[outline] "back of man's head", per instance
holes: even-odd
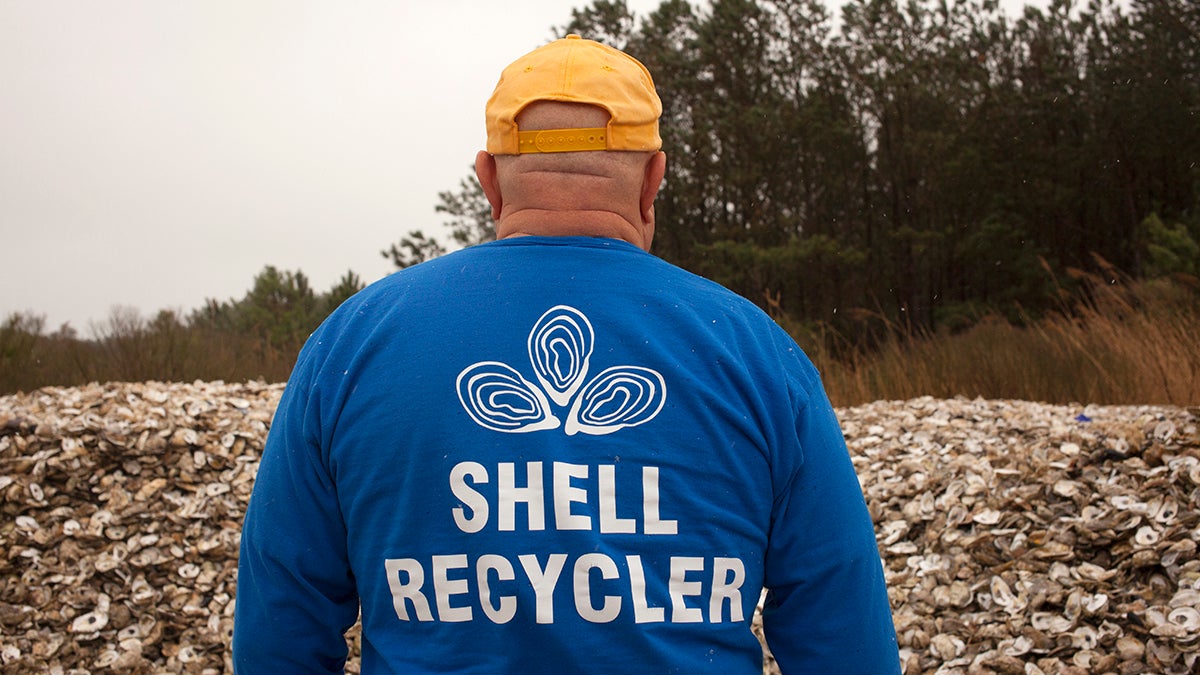
[[[524,55],[505,68],[486,107],[488,153],[495,155],[566,152],[596,150],[650,152],[662,148],[657,124],[663,109],[649,72],[639,61],[620,51],[597,42],[570,35]],[[606,111],[610,117],[606,123],[592,127],[559,127],[560,132],[548,133],[545,128],[521,130],[520,114],[536,101],[555,101],[596,106]]]
[[[480,182],[493,208],[498,238],[525,235],[578,235],[620,238],[648,249],[654,230],[653,200],[666,169],[658,127],[662,107],[649,72],[637,59],[610,47],[572,35],[532,51],[506,67],[486,107],[487,150],[477,156],[476,167]]]

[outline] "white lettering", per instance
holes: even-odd
[[[661,607],[649,607],[646,597],[646,585],[644,573],[640,556],[636,555],[627,555],[626,559],[629,568],[631,589],[633,602],[635,623],[656,623],[663,622],[665,618],[665,609]]]
[[[616,512],[616,492],[615,465],[600,465],[598,469],[599,479],[599,494],[600,532],[605,534],[614,533],[636,533],[636,521],[631,518],[618,518]]]
[[[486,554],[481,556],[477,562],[477,577],[479,589],[480,601],[484,614],[494,623],[503,624],[512,620],[516,612],[516,598],[512,596],[500,596],[499,606],[492,605],[489,577],[489,570],[495,570],[497,580],[511,581],[515,579],[514,569],[507,559],[498,555]]]
[[[699,608],[686,606],[685,598],[701,595],[701,581],[687,581],[686,576],[688,571],[702,571],[704,567],[704,559],[699,557],[672,557],[670,567],[669,593],[671,598],[672,613],[671,618],[671,623],[694,623],[703,622],[703,611]]]
[[[456,555],[432,556],[433,582],[438,610],[439,620],[447,622],[463,622],[472,620],[472,611],[470,607],[455,607],[450,604],[450,596],[469,593],[468,581],[464,579],[451,579],[447,576],[450,569],[465,569],[468,565],[467,555],[463,554]]]
[[[586,515],[572,514],[571,509],[571,503],[587,503],[587,493],[585,489],[572,486],[571,477],[586,479],[588,475],[588,466],[557,462],[553,463],[553,483],[555,518],[555,526],[557,530],[591,530],[591,518]]]
[[[623,621],[638,624],[661,623],[742,623],[746,616],[742,591],[746,581],[745,563],[739,558],[655,557],[647,564],[640,555],[627,555],[628,585],[633,611],[625,611],[624,577],[617,562],[605,553],[593,552],[574,557],[564,553],[519,555],[514,559],[498,554],[433,555],[423,561],[411,558],[385,559],[384,563],[394,611],[399,621],[456,622],[483,620],[475,609],[495,625],[513,622],[522,597],[532,590],[535,620],[539,625],[555,623],[555,591],[568,562],[572,562],[571,594],[575,613],[582,620],[599,624]],[[656,588],[663,588],[662,579],[653,576],[665,564],[670,570],[665,586],[671,609],[650,605],[646,574],[648,567]],[[518,579],[515,566],[519,560],[525,578]],[[427,578],[431,584],[429,592],[422,591]],[[706,573],[711,568],[711,588]]]
[[[518,505],[524,505],[525,515],[522,531],[542,531],[546,529],[547,496],[544,483],[551,481],[554,529],[561,531],[587,531],[595,527],[593,514],[598,513],[599,532],[603,534],[632,534],[640,531],[637,518],[618,516],[616,466],[611,464],[597,465],[594,487],[585,483],[591,476],[591,466],[561,462],[553,462],[552,475],[548,478],[542,461],[525,462],[525,474],[519,487],[516,463],[498,462],[495,501],[478,488],[490,482],[489,470],[478,462],[466,461],[454,465],[449,476],[450,491],[460,504],[451,508],[454,523],[460,531],[472,534],[485,530],[494,509],[497,515],[496,526],[499,531],[511,532],[518,530]],[[660,468],[646,465],[642,470],[642,515],[641,532],[650,535],[678,535],[678,520],[662,518],[662,501],[660,489]],[[586,507],[593,503],[598,504],[593,510]]]
[[[474,462],[461,462],[453,467],[449,477],[451,490],[455,497],[459,499],[473,513],[470,518],[466,517],[462,507],[456,507],[452,509],[455,522],[461,531],[468,533],[475,533],[481,531],[486,524],[489,516],[489,507],[487,499],[468,485],[465,480],[468,475],[476,483],[487,484],[488,476],[486,469],[481,464]]]
[[[648,534],[677,535],[677,520],[660,520],[659,473],[659,468],[647,466],[643,468],[643,499],[644,521],[644,532]]]
[[[542,473],[542,462],[538,461],[527,462],[526,487],[518,488],[515,484],[515,465],[511,463],[500,463],[498,467],[498,518],[500,531],[515,531],[515,506],[517,502],[526,503],[528,511],[527,528],[530,532],[545,530],[545,515]]]
[[[731,622],[741,622],[745,619],[740,589],[745,579],[745,573],[743,561],[738,558],[727,558],[719,557],[714,559],[713,583],[710,596],[709,611],[709,623],[721,623],[723,615],[722,607],[724,600],[729,600]],[[728,577],[732,572],[732,580]]]
[[[519,556],[519,560],[527,575],[535,592],[536,604],[536,622],[540,624],[553,624],[554,618],[553,592],[559,577],[567,559],[567,554],[553,554],[549,556],[545,570],[541,568],[536,555],[528,554]]]
[[[616,619],[620,612],[621,596],[605,596],[601,607],[597,609],[592,603],[592,596],[590,584],[590,570],[599,569],[603,579],[615,579],[619,577],[619,572],[615,563],[606,555],[598,553],[583,554],[576,562],[574,568],[574,591],[575,605],[580,617],[592,623],[608,623]]]
[[[398,618],[403,621],[410,621],[405,600],[411,601],[419,621],[432,621],[433,617],[427,600],[420,590],[424,580],[424,571],[419,561],[412,559],[385,559],[385,569],[390,590],[392,596],[394,609]],[[398,575],[401,571],[407,575],[407,583],[401,582]]]

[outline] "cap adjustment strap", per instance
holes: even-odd
[[[518,153],[546,153],[607,150],[607,128],[595,128],[518,131]]]

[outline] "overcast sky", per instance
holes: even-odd
[[[85,335],[116,306],[133,307],[148,316],[165,307],[189,312],[208,299],[241,298],[265,265],[304,272],[318,291],[327,290],[349,269],[370,283],[393,270],[379,252],[414,228],[441,235],[436,193],[457,188],[484,143],[483,106],[504,64],[548,40],[584,0],[437,0],[362,0],[351,2],[288,0],[0,0],[0,317],[25,310],[46,316],[50,331],[66,321]],[[629,0],[630,9],[642,16],[658,6],[660,0]]]

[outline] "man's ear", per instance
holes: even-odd
[[[652,227],[654,223],[654,201],[665,176],[666,164],[666,154],[659,151],[653,154],[647,163],[644,174],[639,206],[642,220]]]
[[[477,153],[475,164],[476,176],[492,208],[492,218],[497,222],[500,218],[503,202],[498,182],[496,158],[485,150]]]

